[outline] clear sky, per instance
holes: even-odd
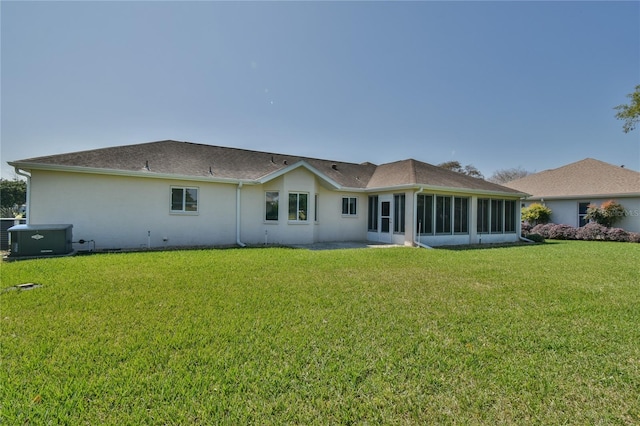
[[[640,81],[640,2],[179,2],[90,2],[1,2],[1,146],[3,178],[15,176],[5,162],[45,155],[169,139],[345,161],[382,163],[412,158],[434,164],[452,160],[475,166],[488,178],[495,170],[519,166],[532,172],[553,168],[589,157],[640,170],[640,128],[625,135],[612,107],[628,101],[626,97]]]

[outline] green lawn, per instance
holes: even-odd
[[[640,244],[572,241],[479,250],[433,250],[402,248],[313,251],[276,248],[127,253],[23,261],[1,264],[2,289],[28,281],[43,285],[30,291],[4,290],[0,296],[1,354],[0,391],[2,424],[260,424],[639,424],[640,414]]]

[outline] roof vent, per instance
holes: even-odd
[[[333,165],[331,166],[333,170],[338,170],[337,164],[333,163],[335,164],[331,164]]]
[[[275,165],[274,156],[271,156],[271,163],[274,163]]]
[[[143,167],[147,170],[150,170],[149,165],[149,163],[147,159],[145,162],[145,167]]]
[[[209,175],[213,175],[212,167],[210,165],[209,170]]]
[[[288,161],[286,160],[284,160],[283,163],[284,165],[288,165]]]

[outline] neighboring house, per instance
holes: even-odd
[[[528,194],[411,159],[380,165],[368,163],[357,164],[175,141],[161,141],[34,158],[10,162],[19,174],[28,175],[28,218],[30,224],[72,223],[74,240],[94,241],[96,249],[109,249],[171,246],[289,244],[358,240],[413,245],[443,245],[518,241],[520,232],[520,200]]]
[[[587,223],[584,218],[589,204],[599,205],[603,202],[609,200],[615,200],[625,208],[627,215],[613,225],[634,232],[640,232],[640,173],[635,171],[590,158],[589,158],[554,169],[547,170],[537,173],[507,183],[504,185],[526,193],[532,194],[524,203],[525,207],[535,202],[543,204],[552,210],[551,222],[570,225],[576,227],[582,226]]]

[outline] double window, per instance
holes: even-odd
[[[198,188],[194,187],[171,187],[171,213],[198,213]]]
[[[580,228],[588,223],[588,221],[586,218],[588,208],[591,203],[589,202],[581,202],[579,203],[578,204],[578,222]]]
[[[353,216],[357,215],[357,198],[355,197],[343,197],[342,200],[342,215],[346,215]]]
[[[289,198],[288,221],[308,221],[308,193],[289,192]]]

